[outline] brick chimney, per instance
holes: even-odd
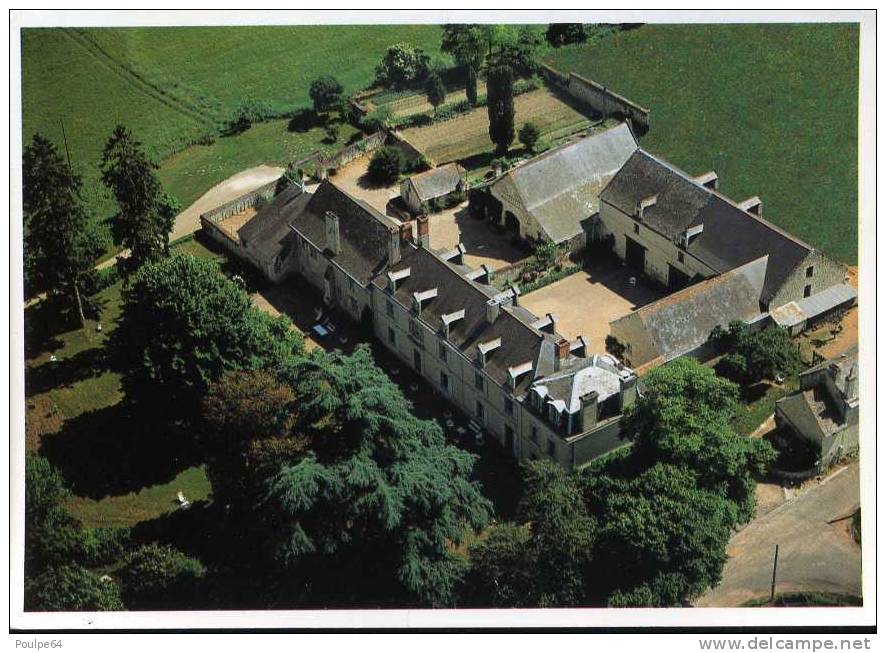
[[[430,248],[430,238],[429,219],[427,215],[419,215],[416,220],[417,228],[417,244],[421,247],[428,249]]]
[[[555,371],[559,371],[561,368],[563,363],[567,358],[570,352],[570,342],[564,338],[560,338],[555,344]]]

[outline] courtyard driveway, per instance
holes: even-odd
[[[526,308],[538,316],[553,312],[558,319],[557,331],[571,341],[582,334],[588,341],[589,353],[605,353],[605,338],[610,333],[609,322],[661,297],[661,293],[639,284],[631,286],[628,279],[637,274],[614,258],[603,257],[568,277],[521,297],[519,301]]]
[[[696,601],[696,607],[737,607],[751,599],[769,596],[775,545],[779,544],[779,555],[776,591],[824,591],[861,595],[861,550],[848,533],[849,517],[859,505],[859,465],[856,461],[794,499],[762,515],[732,537],[727,548],[729,559],[725,567],[721,583]]]
[[[368,181],[367,170],[371,157],[367,155],[339,169],[334,176],[330,177],[330,181],[354,197],[363,200],[384,215],[386,215],[386,208],[389,201],[400,195],[399,184],[383,187],[375,186]]]
[[[431,247],[435,249],[453,249],[460,241],[466,249],[465,263],[474,269],[484,263],[493,270],[501,269],[525,257],[527,253],[516,247],[511,243],[509,235],[498,232],[489,222],[471,217],[466,201],[458,206],[430,215],[430,225]]]

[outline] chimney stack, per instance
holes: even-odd
[[[341,243],[339,219],[337,215],[331,211],[327,211],[324,216],[326,241],[328,250],[334,255],[338,255],[341,250]]]
[[[500,303],[495,299],[491,299],[486,302],[486,319],[489,324],[493,324],[498,317],[500,312]]]
[[[555,371],[559,371],[561,369],[563,362],[567,359],[570,352],[570,342],[564,338],[560,338],[555,344]]]
[[[417,226],[417,237],[418,245],[426,249],[430,249],[430,238],[429,219],[427,215],[419,215],[416,220]]]
[[[630,370],[626,368],[619,371],[620,387],[621,409],[623,411],[635,403],[637,396],[637,376]]]
[[[400,238],[400,229],[392,229],[389,234],[388,251],[388,264],[391,265],[399,262],[401,257]]]

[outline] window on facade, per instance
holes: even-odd
[[[394,345],[396,345],[396,334],[393,328],[389,327],[388,330],[388,338],[390,343]]]
[[[685,258],[684,253],[682,252],[678,252],[678,261],[681,263],[683,263]]]
[[[444,391],[448,393],[449,391],[449,379],[447,373],[440,371],[440,384]]]
[[[639,224],[634,224],[634,232],[635,234],[639,234],[640,230],[640,228]]]
[[[556,450],[555,445],[553,440],[549,439],[548,438],[547,445],[547,452],[549,456],[554,457],[556,453]]]
[[[394,308],[392,302],[388,301],[386,301],[386,312],[389,317],[393,317],[394,313]]]
[[[504,410],[506,415],[513,415],[514,410],[513,401],[507,395],[504,399]]]
[[[483,392],[484,388],[484,378],[480,372],[475,372],[475,388]]]
[[[808,266],[806,269],[806,276],[807,278],[811,278],[813,276],[814,272],[814,266]]]
[[[482,403],[479,400],[475,402],[475,414],[478,419],[482,422],[484,422],[485,414],[485,409]]]
[[[538,431],[536,426],[532,424],[530,435],[532,442],[537,443],[538,441]]]
[[[448,354],[445,345],[442,343],[438,343],[438,349],[439,357],[444,363],[447,362],[447,358]]]
[[[811,292],[812,286],[807,284],[804,288],[804,297],[809,297],[811,296]]]

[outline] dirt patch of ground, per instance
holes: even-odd
[[[471,217],[466,201],[455,207],[430,216],[431,248],[447,250],[454,248],[460,241],[466,250],[465,264],[473,268],[485,264],[494,271],[508,266],[525,257],[526,253],[511,243],[507,235],[498,233],[489,222]]]
[[[236,242],[239,242],[238,230],[248,222],[256,213],[255,208],[249,208],[242,212],[231,216],[219,222],[218,227],[229,237]]]
[[[399,184],[381,187],[377,186],[368,181],[367,171],[371,156],[364,156],[359,159],[339,169],[334,176],[330,177],[331,182],[352,196],[366,202],[381,213],[387,215],[387,205],[393,199],[400,196]]]
[[[35,454],[39,449],[42,436],[56,433],[60,431],[64,423],[64,416],[53,400],[44,394],[28,398],[26,404],[26,415],[25,419],[26,433],[26,451]]]
[[[609,322],[661,297],[661,293],[640,284],[631,287],[629,279],[637,274],[629,268],[621,266],[617,261],[606,257],[561,280],[521,297],[519,303],[538,316],[553,312],[558,320],[557,329],[564,337],[573,340],[582,334],[588,341],[589,354],[605,352],[605,338],[610,332]]]
[[[403,134],[409,142],[438,164],[466,158],[493,149],[488,132],[488,113],[486,107],[480,107],[458,117],[423,127],[404,130]],[[559,98],[553,91],[544,88],[514,97],[515,125],[519,126],[527,122],[535,123],[544,138],[552,138],[582,129],[590,124],[590,119]]]

